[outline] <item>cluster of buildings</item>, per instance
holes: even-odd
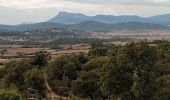
[[[23,37],[13,36],[2,36],[1,35],[0,40],[5,41],[17,42],[18,41],[27,41],[27,39]]]

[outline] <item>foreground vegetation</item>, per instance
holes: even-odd
[[[45,79],[47,79],[53,91],[58,95],[64,97],[68,97],[69,100],[91,99],[92,100],[108,100],[106,99],[115,100],[170,100],[170,50],[170,46],[169,42],[161,41],[157,41],[153,43],[149,43],[146,41],[138,43],[132,43],[126,46],[107,46],[93,47],[88,54],[72,55],[68,55],[56,58],[55,60],[47,62],[49,59],[48,54],[40,53],[37,54],[34,59],[16,62],[11,62],[5,65],[5,67],[0,69],[0,100],[17,100],[24,99],[28,96],[27,89],[30,88],[38,90],[38,94],[40,99],[46,98],[46,92]]]

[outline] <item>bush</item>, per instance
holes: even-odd
[[[7,90],[0,90],[0,100],[21,100],[21,98],[17,90],[15,89],[9,89]]]

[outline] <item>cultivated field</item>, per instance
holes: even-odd
[[[1,63],[0,67],[1,66],[4,66],[2,65],[8,62],[13,61],[19,60],[32,58],[37,52],[41,52],[40,51],[49,53],[50,56],[54,59],[59,56],[71,54],[87,53],[88,53],[90,48],[92,47],[88,45],[83,45],[85,44],[81,45],[80,44],[78,45],[68,45],[64,46],[64,49],[62,50],[57,50],[45,48],[30,48],[14,47],[8,47],[6,46],[2,47],[1,45],[0,50],[0,65]]]

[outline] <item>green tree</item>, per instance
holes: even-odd
[[[45,90],[46,92],[45,85],[45,81],[44,76],[42,70],[36,69],[30,69],[32,70],[28,70],[25,74],[24,72],[24,86],[26,89],[31,88],[37,90],[39,95],[41,96],[39,97],[45,97]]]
[[[90,72],[82,72],[80,78],[72,82],[72,89],[71,89],[73,94],[79,97],[88,98],[93,99],[91,100],[95,99],[99,99],[102,98],[102,94],[100,88],[99,81],[100,77],[99,74],[95,73],[97,72],[92,71]]]
[[[4,71],[5,73],[3,79],[3,86],[6,88],[8,88],[12,86],[16,86],[19,90],[19,91],[23,91],[24,89],[24,78],[23,74],[27,71],[31,69],[32,69],[32,68],[31,64],[27,61],[19,61],[17,62],[11,62],[6,64]]]
[[[20,95],[16,89],[9,89],[5,90],[0,90],[0,100],[22,100]]]
[[[47,62],[49,58],[48,54],[43,52],[38,52],[40,53],[37,53],[32,61],[32,64],[35,65],[39,66],[40,68],[46,66],[47,64]]]
[[[111,61],[111,57],[110,57],[104,56],[106,57],[98,57],[92,58],[87,62],[83,65],[82,66],[82,71],[88,71],[86,72],[94,70],[99,71],[101,70],[103,66],[108,65]]]
[[[75,67],[74,63],[67,63],[69,64],[65,64],[64,67],[64,76],[68,77],[69,80],[73,80],[77,79],[77,74],[76,65]]]
[[[156,67],[155,68],[156,60],[156,52],[154,48],[155,47],[149,46],[147,41],[145,41],[137,44],[131,43],[133,44],[128,45],[128,56],[131,61],[134,68],[135,68],[134,73],[136,77],[134,81],[134,85],[132,89],[135,95],[136,99],[140,100],[153,99],[154,93],[155,90],[156,92],[156,75],[155,71]]]
[[[95,47],[97,48],[93,48],[93,49],[89,51],[89,55],[92,56],[106,56],[108,51],[108,48],[104,47]]]
[[[47,72],[48,80],[51,82],[49,82],[55,92],[60,95],[67,96],[69,95],[69,92],[71,88],[71,83],[72,81],[77,79],[77,76],[80,69],[81,71],[81,66],[80,61],[78,56],[74,55],[68,55],[70,56],[65,56],[59,57],[55,60],[49,63],[48,67],[47,68]]]
[[[157,89],[159,90],[153,92],[155,93],[155,94],[153,99],[156,100],[169,100],[170,98],[170,75],[166,75],[159,77],[156,82],[157,82]]]
[[[133,85],[133,75],[134,68],[132,66],[131,62],[128,58],[128,54],[126,50],[126,48],[122,48],[118,50],[118,51],[114,58],[113,56],[112,63],[113,64],[109,64],[109,65],[102,68],[102,73],[100,83],[101,81],[101,89],[104,96],[108,98],[115,99],[115,100],[119,98],[120,99],[125,100],[122,98],[126,98],[126,100],[128,100],[128,97],[131,100],[133,95],[131,89]]]

